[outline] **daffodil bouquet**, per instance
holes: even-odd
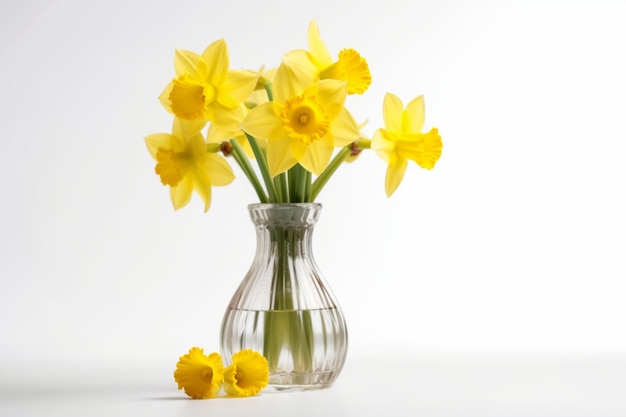
[[[200,54],[183,50],[176,50],[174,61],[175,76],[159,97],[163,107],[173,115],[173,132],[148,135],[145,139],[149,152],[156,161],[156,172],[164,185],[169,186],[171,200],[176,210],[187,205],[195,191],[204,201],[205,212],[210,208],[212,187],[230,184],[235,176],[228,159],[233,160],[250,182],[260,203],[312,203],[330,178],[344,162],[355,160],[363,150],[374,150],[387,164],[385,187],[387,196],[391,196],[402,181],[409,159],[426,169],[432,169],[441,155],[442,141],[436,127],[423,134],[425,112],[423,96],[418,96],[405,106],[396,95],[387,92],[383,102],[384,127],[378,128],[370,139],[361,132],[361,127],[345,106],[347,95],[362,94],[369,88],[372,79],[367,61],[354,49],[342,49],[334,60],[321,39],[317,25],[312,21],[308,29],[308,50],[294,50],[284,54],[278,67],[266,71],[235,70],[229,69],[229,54],[224,40],[216,40]],[[289,352],[295,371],[319,375],[323,373],[313,366],[315,354],[313,311],[298,310],[293,281],[295,268],[292,260],[281,260],[272,277],[271,312],[264,315],[262,354],[268,358],[270,373],[278,371],[281,352]],[[282,252],[277,257],[287,257],[298,246],[292,240],[307,233],[281,230],[276,241]],[[306,379],[289,379],[296,384],[309,384]],[[323,350],[329,339],[320,342]],[[332,382],[332,374],[326,382]]]
[[[316,23],[311,21],[308,31],[308,50],[294,50],[285,54],[277,68],[266,71],[235,70],[229,69],[229,55],[226,43],[223,39],[211,43],[200,55],[190,51],[176,50],[174,61],[175,77],[165,88],[160,97],[163,107],[174,116],[172,132],[152,134],[145,138],[149,152],[156,161],[156,172],[164,185],[169,186],[171,200],[176,210],[188,204],[194,191],[203,199],[205,211],[210,208],[212,186],[229,185],[236,177],[225,156],[235,161],[252,185],[261,203],[298,203],[314,201],[331,176],[344,162],[356,158],[362,150],[373,149],[387,164],[385,187],[387,196],[391,196],[401,182],[410,159],[423,168],[431,170],[441,155],[442,143],[437,128],[422,134],[425,114],[423,96],[418,96],[405,107],[396,95],[387,92],[383,104],[384,127],[377,129],[371,139],[363,135],[359,125],[344,105],[348,94],[364,94],[372,82],[367,61],[354,49],[342,49],[334,60],[321,38]]]

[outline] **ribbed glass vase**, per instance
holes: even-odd
[[[341,371],[346,357],[348,341],[346,324],[341,309],[314,261],[312,250],[312,234],[322,206],[316,203],[253,204],[248,207],[256,232],[257,243],[255,256],[250,269],[229,304],[222,323],[220,339],[222,355],[227,364],[232,354],[242,349],[252,349],[262,353],[268,359],[270,372],[268,389],[277,391],[319,389],[330,387]]]

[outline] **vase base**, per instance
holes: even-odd
[[[289,392],[300,391],[317,390],[329,388],[335,380],[339,372],[331,371],[324,372],[302,373],[293,373],[271,374],[269,380],[269,384],[266,389],[266,391],[273,392]]]
[[[283,385],[269,384],[262,392],[271,393],[297,392],[320,390],[329,388],[333,385],[331,384],[304,385]]]

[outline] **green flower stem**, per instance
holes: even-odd
[[[265,154],[254,137],[250,135],[246,132],[246,136],[250,144],[256,159],[268,193],[269,197],[269,202],[274,203],[280,202],[277,198],[276,191],[273,180],[270,174]]]
[[[307,170],[306,172],[305,185],[305,201],[308,202],[312,202],[312,174],[311,172]]]
[[[299,164],[297,164],[288,170],[289,178],[290,202],[295,203],[300,203],[307,202],[306,195],[306,183],[308,177],[310,182],[310,177],[307,176],[307,171]]]
[[[307,179],[310,183],[311,177],[307,175],[309,171],[303,168],[299,163],[298,166],[300,171],[298,179],[298,203],[307,203],[308,201],[306,198],[306,191],[307,183],[306,185]]]
[[[289,266],[288,262],[290,249],[289,244],[288,231],[279,226],[275,228],[269,229],[271,245],[275,245],[275,249],[277,253],[276,262],[277,262],[272,279],[272,286],[275,290],[272,301],[271,313],[266,316],[264,323],[264,341],[263,354],[267,359],[270,367],[270,371],[274,370],[278,365],[280,353],[284,345],[289,346],[289,342],[288,333],[282,329],[289,329],[289,315],[293,310],[293,302],[288,296],[291,292],[290,283],[291,285]]]
[[[311,197],[310,201],[315,201],[315,199],[321,190],[330,178],[339,167],[347,158],[351,154],[352,150],[351,145],[347,145],[338,152],[325,169],[316,179],[313,183],[311,187]]]
[[[252,185],[256,192],[258,196],[261,203],[268,203],[269,200],[245,152],[237,140],[231,138],[230,142],[233,147],[232,155]]]
[[[294,364],[294,369],[299,372],[311,372],[313,361],[313,329],[310,311],[304,310],[295,310],[294,293],[292,274],[296,273],[291,262],[292,257],[301,255],[301,246],[306,230],[283,225],[274,227],[270,231],[270,240],[276,251],[276,265],[272,281],[272,287],[276,289],[273,297],[271,311],[266,313],[264,324],[264,339],[263,354],[268,360],[270,371],[278,370],[281,351],[287,350],[292,353]]]
[[[371,140],[367,139],[360,139],[356,141],[356,147],[359,149],[371,149]]]
[[[287,183],[289,195],[289,202],[294,202],[295,194],[295,172],[289,170],[286,172],[287,176]]]
[[[292,168],[287,171],[288,180],[289,202],[293,202],[291,203],[297,202],[296,197],[296,189],[295,191],[297,181],[296,176],[297,178],[297,172]]]
[[[303,173],[299,164],[297,164],[291,169],[294,173],[293,178],[293,185],[294,193],[292,199],[293,202],[297,203],[301,203],[303,199],[303,194],[301,186],[303,185],[302,178]]]
[[[278,202],[282,202],[285,201],[284,199],[282,187],[281,189],[280,184],[279,176],[275,176],[273,179],[274,186],[276,193],[276,197]]]
[[[274,181],[277,193],[279,196],[279,201],[284,203],[285,202],[289,202],[289,191],[287,185],[287,178],[285,173],[282,173],[274,177]]]

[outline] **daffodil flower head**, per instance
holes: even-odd
[[[207,47],[201,55],[186,50],[176,50],[174,62],[176,77],[166,87],[159,98],[164,108],[179,118],[185,120],[207,120],[227,128],[239,125],[243,117],[241,105],[255,89],[259,75],[251,71],[241,71],[229,70],[229,58],[227,46],[224,40],[220,39]]]
[[[218,395],[223,385],[224,377],[224,368],[221,356],[217,353],[213,353],[205,355],[203,349],[196,347],[192,347],[187,354],[181,356],[174,372],[174,378],[178,385],[178,389],[184,389],[185,393],[192,398],[197,399],[211,398]]]
[[[386,175],[385,186],[387,197],[391,196],[402,181],[407,165],[408,160],[414,161],[421,167],[427,169],[433,169],[442,152],[442,141],[437,128],[433,128],[427,133],[421,133],[424,124],[425,112],[423,95],[418,97],[413,100],[404,108],[400,98],[388,92],[384,98],[383,113],[385,128],[376,130],[370,147],[388,164]]]
[[[318,176],[328,164],[333,152],[334,147],[342,147],[348,145],[359,137],[359,130],[357,124],[344,106],[347,93],[346,83],[338,80],[321,80],[316,82],[306,70],[283,61],[276,73],[274,84],[274,101],[258,105],[249,112],[243,122],[243,129],[252,136],[266,140],[267,157],[270,174],[275,176],[289,169],[298,163],[307,170]]]
[[[250,349],[246,349],[235,353],[232,357],[232,364],[225,369],[224,376],[224,391],[230,395],[242,397],[257,395],[262,389],[266,387],[269,381],[269,368],[267,359],[259,353]]]
[[[207,145],[200,131],[205,124],[204,120],[186,121],[175,118],[171,134],[161,133],[149,135],[145,139],[148,150],[156,162],[155,172],[159,175],[162,183],[170,187],[170,197],[175,209],[180,209],[188,204],[194,191],[201,197],[205,205],[205,212],[209,210],[211,198],[211,187],[227,185],[233,181],[234,174],[230,166],[222,156],[207,151]]]
[[[340,51],[336,61],[332,58],[326,46],[322,40],[320,34],[318,27],[315,21],[311,21],[308,30],[308,51],[300,50],[291,51],[284,56],[283,60],[300,67],[313,75],[314,79],[333,79],[347,81],[348,94],[362,94],[367,90],[371,83],[372,79],[367,61],[354,49],[347,48]]]

